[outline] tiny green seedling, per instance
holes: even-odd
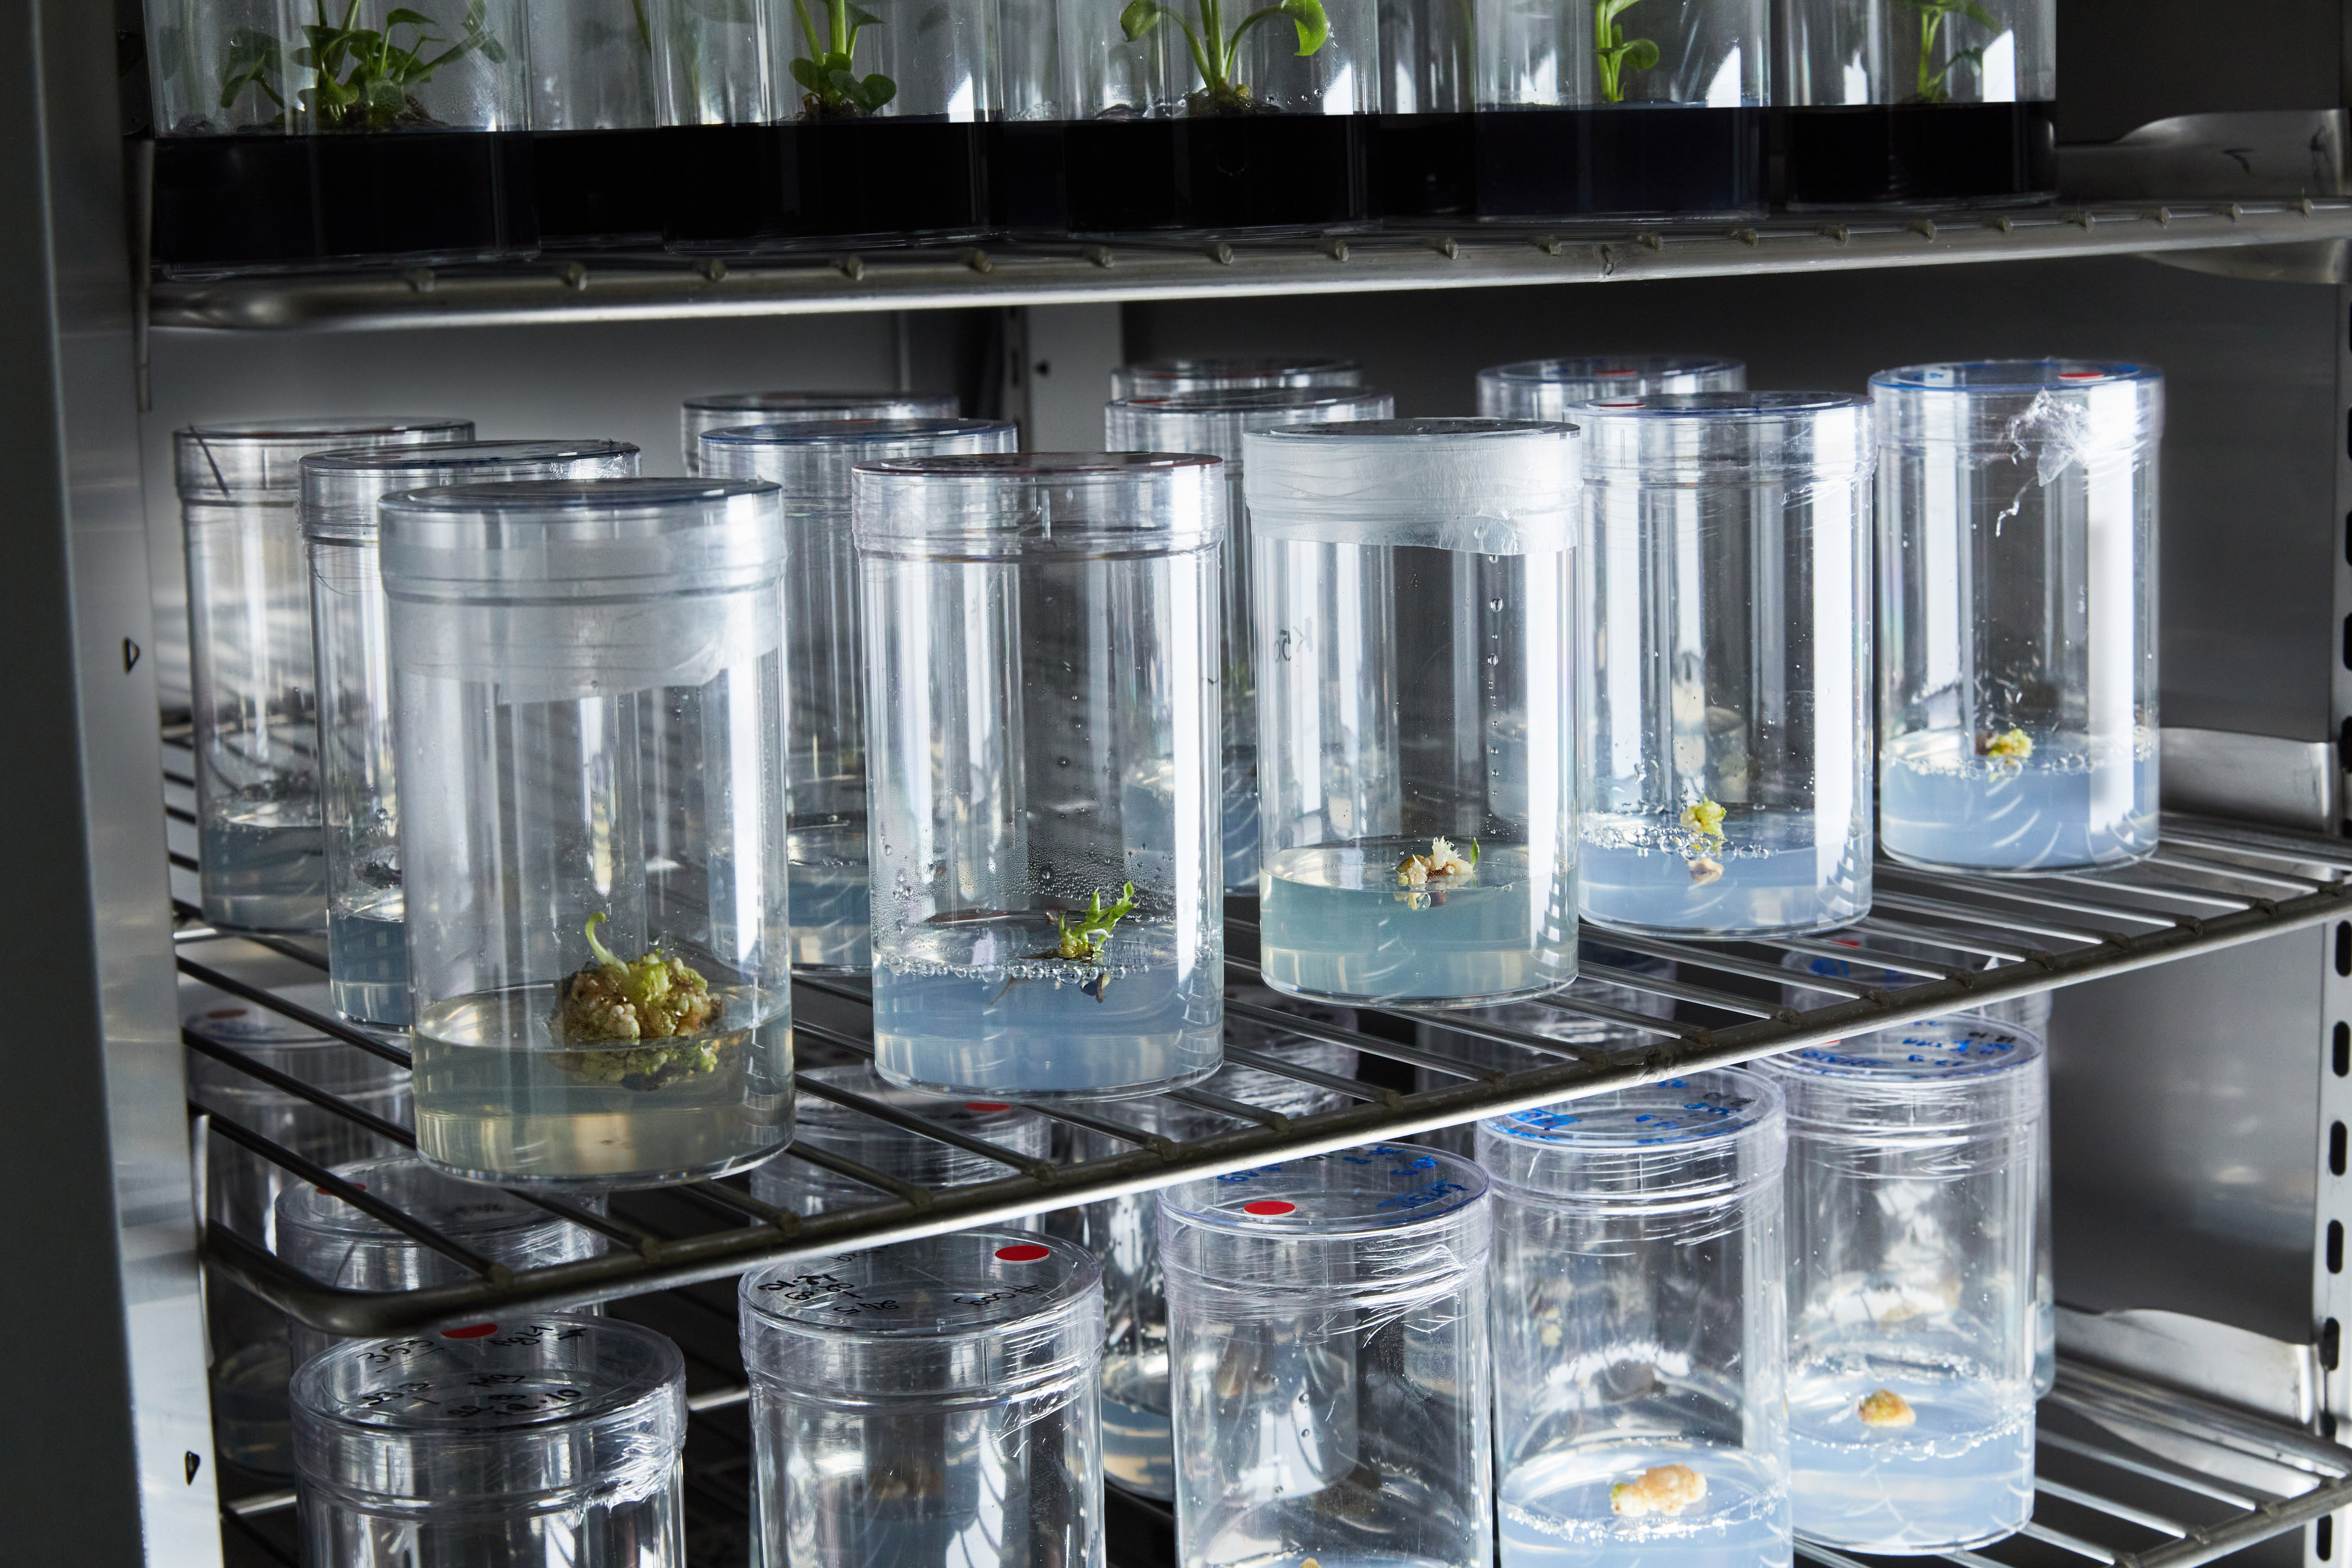
[[[1957,50],[1941,70],[1930,72],[1936,37],[1946,23],[1963,16],[1998,35],[2001,29],[2000,21],[1976,0],[1899,0],[1903,5],[1918,16],[1920,31],[1916,72],[1916,100],[1926,104],[1942,104],[1950,101],[1949,79],[1953,70],[1964,62],[1981,71],[1985,45]]]
[[[387,12],[381,30],[359,27],[361,0],[349,0],[340,22],[330,20],[326,0],[316,0],[316,22],[301,27],[306,45],[292,51],[291,63],[310,74],[310,85],[298,91],[293,111],[299,119],[329,130],[381,131],[403,124],[427,125],[434,121],[410,94],[441,68],[476,52],[495,65],[506,62],[506,49],[485,26],[487,0],[471,0],[455,40],[431,31],[441,25],[419,12],[401,7]],[[258,89],[279,110],[275,122],[286,121],[289,107],[279,87],[285,64],[277,37],[267,32],[242,27],[230,33],[225,56],[220,107],[229,108],[248,87]],[[436,43],[451,46],[438,54],[427,54]]]
[[[1054,916],[1058,937],[1055,957],[1070,962],[1097,962],[1118,921],[1132,911],[1136,901],[1132,881],[1124,884],[1119,900],[1106,908],[1099,889],[1093,895],[1090,908],[1074,921],[1065,914]]]
[[[1200,18],[1197,29],[1176,7],[1158,0],[1130,0],[1120,14],[1121,29],[1129,41],[1139,41],[1166,21],[1182,30],[1202,86],[1187,99],[1189,111],[1197,114],[1237,114],[1259,112],[1266,107],[1245,84],[1235,79],[1240,45],[1252,28],[1276,17],[1289,17],[1296,28],[1298,58],[1314,56],[1329,39],[1329,23],[1321,0],[1284,0],[1252,12],[1227,33],[1223,21],[1222,0],[1195,0]]]
[[[877,73],[858,77],[854,71],[854,56],[859,33],[866,26],[883,25],[883,20],[848,0],[822,0],[827,25],[821,35],[805,0],[793,0],[808,53],[789,62],[790,72],[805,91],[803,107],[804,119],[860,118],[875,113],[897,96],[897,85],[889,77]]]
[[[1654,69],[1661,57],[1656,42],[1644,38],[1627,39],[1617,17],[1640,0],[1596,0],[1594,14],[1595,41],[1594,49],[1604,101],[1612,103],[1622,102],[1625,87],[1624,71]]]

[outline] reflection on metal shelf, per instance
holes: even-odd
[[[2168,809],[2324,833],[2337,822],[2341,761],[2334,743],[2166,725],[2162,731],[2162,790]]]
[[[2154,121],[2109,143],[2070,143],[2060,147],[2062,188],[2081,200],[2107,202],[2317,198],[2344,195],[2352,186],[2347,165],[2348,114],[2341,108],[2308,110],[2266,110],[2187,114]]]
[[[1505,1073],[1368,1028],[1346,1030],[1276,1013],[1255,1021],[1350,1045],[1364,1058],[1438,1069],[1445,1086],[1412,1092],[1354,1082],[1347,1106],[1298,1119],[1255,1110],[1226,1131],[1181,1143],[1138,1129],[1117,1104],[1031,1106],[1035,1113],[1107,1135],[1129,1152],[1055,1168],[1003,1153],[1013,1174],[946,1191],[916,1188],[832,1156],[792,1147],[778,1158],[807,1160],[877,1189],[874,1205],[804,1218],[766,1206],[728,1182],[671,1188],[712,1225],[660,1231],[533,1198],[619,1244],[600,1258],[510,1273],[493,1268],[467,1281],[388,1296],[338,1289],[301,1276],[242,1237],[215,1226],[205,1238],[209,1265],[316,1328],[352,1336],[402,1332],[523,1305],[550,1306],[612,1300],[731,1275],[770,1261],[951,1231],[1292,1157],[1405,1137],[1479,1118],[1774,1053],[1983,1003],[2159,963],[2352,915],[2352,851],[2336,841],[2184,818],[2168,820],[2159,852],[2119,871],[1998,880],[1920,873],[1882,864],[1877,905],[1851,948],[1802,940],[1737,944],[1633,942],[1675,959],[1675,979],[1592,963],[1591,977],[1676,1004],[1669,1019],[1558,995],[1553,1006],[1631,1029],[1633,1045],[1585,1046],[1495,1024],[1474,1015],[1410,1007],[1386,1016],[1397,1023],[1443,1022],[1453,1034],[1528,1047],[1549,1065]],[[1816,976],[1807,986],[1843,999],[1806,1012],[1780,1004],[1777,985],[1759,996],[1756,980],[1789,952],[1819,952],[1918,977],[1895,990]],[[796,986],[812,1003],[795,1026],[804,1038],[870,1055],[870,1013],[858,985],[827,980]],[[1246,1065],[1305,1082],[1320,1077],[1270,1055]],[[897,1111],[891,1120],[953,1143],[964,1136]],[[1229,918],[1228,947],[1249,945],[1255,928]],[[1228,960],[1235,980],[1255,981],[1256,965],[1237,953]],[[239,1053],[215,1040],[198,1047],[235,1066]],[[1919,959],[1906,943],[1927,943],[1950,960]],[[315,1102],[337,1108],[334,1096],[304,1089]],[[1874,950],[1872,937],[1893,939],[1891,953]],[[341,1038],[331,1020],[307,1020]],[[377,1131],[413,1142],[401,1128]]]
[[[2088,1312],[2060,1307],[2057,1319],[2057,1345],[2070,1356],[2305,1427],[2316,1417],[2319,1367],[2316,1348],[2307,1343],[2292,1343],[2184,1313],[2148,1310]]]
[[[1769,219],[1748,226],[1481,229],[1440,237],[1393,232],[1353,238],[1244,240],[1204,246],[1144,239],[1110,245],[1008,245],[985,251],[904,249],[724,263],[640,256],[578,258],[502,267],[157,281],[151,296],[155,327],[268,330],[368,330],[415,326],[669,319],[1509,286],[1832,270],[2068,257],[2295,246],[2352,237],[2352,204],[2336,198],[2261,200],[2137,200],[2126,204]]]

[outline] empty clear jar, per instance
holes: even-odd
[[[960,398],[950,393],[803,391],[702,394],[685,399],[681,413],[683,471],[691,476],[701,472],[701,437],[706,432],[736,426],[858,420],[953,419],[961,416]]]
[[[1486,1280],[1490,1217],[1486,1177],[1467,1161],[1409,1145],[1378,1144],[1177,1185],[1161,1193],[1160,1224],[1171,1322],[1179,1558],[1184,1568],[1316,1561],[1329,1568],[1381,1563],[1478,1565],[1493,1561],[1493,1491]]]
[[[2033,1289],[2038,1125],[2043,1108],[2042,1047],[2031,1037],[1977,1020],[1957,1018],[1906,1026],[1765,1060],[1760,1068],[1783,1089],[1789,1117],[1789,1401],[1796,1531],[1806,1540],[1846,1551],[1917,1555],[1982,1544],[2015,1531],[2031,1517],[2033,1497]]]
[[[1297,423],[1386,419],[1394,413],[1390,394],[1364,389],[1263,387],[1140,395],[1114,399],[1106,408],[1106,441],[1112,449],[1206,453],[1223,459],[1227,488],[1228,534],[1223,558],[1221,654],[1223,705],[1223,886],[1228,894],[1255,893],[1259,869],[1255,675],[1250,659],[1249,532],[1243,483],[1244,432]]]
[[[792,1102],[783,774],[782,531],[775,488],[740,480],[535,480],[405,492],[383,500],[383,573],[391,612],[420,1154],[451,1173],[503,1185],[601,1188],[702,1179],[756,1163],[789,1140]]]
[[[704,432],[700,472],[716,477],[771,481],[782,489],[790,565],[785,580],[790,750],[785,769],[791,805],[789,847],[793,967],[814,973],[862,974],[871,968],[863,614],[851,516],[850,474],[856,463],[961,453],[1014,451],[1019,430],[1010,422],[945,418],[831,421],[738,426]]]
[[[1593,400],[1660,395],[1745,390],[1748,367],[1740,361],[1703,356],[1646,355],[1610,355],[1517,362],[1482,369],[1476,376],[1478,413],[1484,416],[1557,421],[1568,418],[1570,408]]]
[[[1223,976],[1216,627],[1225,496],[1218,460],[1195,455],[1070,453],[922,458],[860,466],[855,475],[856,535],[866,600],[876,1067],[891,1082],[940,1093],[1080,1098],[1141,1094],[1201,1080],[1220,1066]]]
[[[536,1563],[684,1568],[683,1450],[688,1422],[682,1356],[670,1341],[634,1323],[579,1313],[519,1316],[402,1339],[346,1341],[303,1365],[293,1381],[303,1560],[351,1568]]]
[[[1284,387],[1330,390],[1358,388],[1365,382],[1361,364],[1349,358],[1319,355],[1262,355],[1172,358],[1139,362],[1116,367],[1111,374],[1110,397],[1114,400],[1147,396],[1166,396],[1189,393]]]
[[[480,1257],[517,1270],[592,1258],[605,1250],[602,1236],[494,1188],[453,1180],[408,1154],[340,1165],[334,1173]],[[459,1282],[476,1277],[465,1266],[320,1188],[298,1182],[286,1186],[278,1197],[275,1251],[281,1259],[316,1279],[342,1289],[383,1293]],[[289,1332],[291,1363],[298,1368],[343,1338],[290,1321]]]
[[[1500,1561],[1505,1568],[1635,1562],[1694,1568],[1770,1568],[1791,1562],[1780,1184],[1786,1144],[1780,1093],[1769,1081],[1736,1070],[1701,1072],[1480,1123],[1477,1154],[1493,1184],[1494,1245],[1489,1281],[1496,1404]]]
[[[1874,457],[1869,404],[1850,395],[1766,392],[1664,395],[1588,403],[1573,414],[1588,433],[1578,601],[1587,620],[1586,657],[1578,663],[1584,724],[1580,908],[1585,920],[1631,931],[1697,937],[1788,934],[1837,927],[1867,912],[1871,885],[1869,489]]]
[[[543,246],[650,246],[661,240],[669,182],[665,176],[654,62],[652,18],[643,0],[524,0],[529,34],[534,201]]]
[[[1048,1563],[1099,1568],[1104,1560],[1101,1479],[1094,1381],[1101,1341],[1101,1287],[1095,1261],[1076,1245],[1015,1231],[973,1230],[839,1257],[793,1261],[743,1277],[739,1314],[755,1447],[754,1559],[772,1568],[828,1568],[845,1563],[889,1563],[895,1568],[1002,1568]]]
[[[1482,419],[1427,419],[1299,426],[1246,435],[1260,740],[1263,975],[1276,990],[1339,1001],[1491,1003],[1552,991],[1573,977],[1576,938],[1571,574],[1577,468],[1574,426]]]
[[[2158,847],[2158,751],[2156,546],[2164,386],[2161,372],[2141,365],[2049,360],[1920,365],[1879,373],[1871,379],[1880,433],[1880,841],[1889,857],[1911,865],[2016,874],[2129,863]]]
[[[184,526],[190,622],[192,700],[203,908],[205,920],[222,929],[318,936],[327,930],[327,875],[320,813],[316,684],[309,580],[297,510],[301,458],[326,450],[470,441],[474,426],[465,420],[356,417],[194,426],[174,436],[175,475]]]
[[[925,1136],[805,1090],[797,1102],[793,1148],[838,1156],[903,1182],[935,1189],[1008,1179],[1017,1174],[1016,1167],[980,1152]],[[1051,1121],[1003,1101],[950,1100],[903,1090],[885,1082],[866,1065],[810,1068],[803,1077],[923,1118],[952,1131],[995,1145],[1010,1154],[1042,1161],[1049,1154]],[[893,1194],[787,1152],[751,1170],[751,1194],[761,1201],[803,1215],[891,1201]]]
[[[538,478],[604,478],[635,474],[639,451],[627,443],[512,440],[322,454],[302,459],[299,519],[309,554],[316,667],[320,772],[327,862],[329,963],[334,1007],[351,1019],[394,1026],[409,1023],[389,634],[381,575],[378,502],[385,493],[437,485]]]

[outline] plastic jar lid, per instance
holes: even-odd
[[[1484,407],[1490,396],[1501,396],[1516,410],[1541,402],[1549,408],[1555,399],[1567,404],[1623,393],[1685,393],[1709,390],[1746,376],[1745,363],[1735,359],[1679,355],[1602,355],[1529,360],[1481,369],[1476,377]]]
[[[570,478],[626,477],[634,472],[640,449],[632,443],[601,439],[465,441],[415,447],[335,451],[310,455],[300,462],[300,516],[306,538],[365,542],[378,537],[378,500],[386,493],[439,485],[470,484],[560,475]]]
[[[1208,452],[1226,460],[1228,484],[1239,476],[1244,433],[1293,424],[1384,420],[1393,414],[1393,395],[1381,390],[1355,387],[1263,386],[1147,395],[1115,399],[1107,406],[1107,439],[1116,447]]]
[[[2161,438],[2164,413],[2164,376],[2156,367],[2121,362],[2048,359],[1937,363],[1884,370],[1872,375],[1869,384],[1879,411],[1879,441],[1892,449],[1948,448],[1955,445],[2014,458],[2030,451],[2038,468],[2050,470],[2052,455],[2094,458],[2109,453],[2135,457]]]
[[[835,418],[715,427],[700,436],[702,472],[767,480],[779,484],[787,504],[809,504],[848,515],[852,470],[855,465],[938,455],[1008,452],[1018,449],[1018,426],[1011,421],[960,418]]]
[[[1786,1149],[1782,1095],[1769,1079],[1735,1069],[1717,1069],[1607,1092],[1479,1123],[1479,1158],[1501,1194],[1516,1198],[1580,1200],[1643,1209],[1697,1206],[1735,1201],[1779,1180]]]
[[[783,569],[784,540],[777,487],[759,481],[656,478],[543,479],[408,490],[383,497],[383,583],[393,597],[502,602],[644,599],[745,587],[779,579]]]
[[[1161,1191],[1162,1215],[1181,1224],[1274,1238],[1367,1236],[1437,1224],[1480,1202],[1488,1188],[1486,1174],[1474,1163],[1438,1150],[1385,1142],[1177,1184]]]
[[[1584,474],[1595,485],[1629,480],[1650,484],[1769,482],[1855,478],[1874,468],[1871,400],[1846,393],[1723,391],[1600,398],[1572,405],[1564,414],[1588,433]]]
[[[569,1233],[576,1228],[557,1215],[500,1190],[446,1176],[412,1155],[399,1155],[340,1166],[334,1173],[447,1237],[469,1245],[551,1226]],[[421,1247],[423,1244],[324,1189],[300,1183],[288,1187],[278,1196],[278,1251],[299,1267],[307,1264],[291,1235],[298,1231],[320,1243],[344,1246],[356,1239],[386,1240],[404,1247]]]
[[[1334,356],[1264,356],[1174,358],[1142,362],[1118,367],[1111,375],[1114,399],[1195,390],[1229,390],[1261,387],[1355,387],[1362,383],[1362,366],[1354,360]]]
[[[928,1185],[955,1185],[1014,1175],[1013,1168],[989,1157],[906,1130],[812,1092],[796,1097],[793,1142],[844,1156],[905,1181]],[[905,1089],[884,1081],[868,1064],[812,1068],[800,1076],[919,1115],[945,1128],[999,1145],[1013,1153],[1045,1157],[1051,1126],[1045,1118],[1005,1102],[948,1098]],[[792,1170],[788,1153],[767,1166]],[[814,1180],[847,1181],[811,1168]]]
[[[904,392],[778,391],[695,395],[685,399],[682,406],[691,414],[750,413],[771,416],[765,423],[801,418],[830,420],[861,418],[900,419],[955,418],[961,411],[956,395]]]
[[[856,542],[860,551],[883,557],[965,561],[1062,556],[1097,559],[1186,553],[1222,544],[1225,536],[1225,486],[1222,462],[1213,456],[1160,452],[986,453],[860,463],[853,473]]]
[[[1791,1136],[1847,1131],[1865,1136],[1914,1132],[1956,1132],[2017,1122],[2042,1110],[2044,1047],[2032,1034],[1976,1016],[1956,1015],[1872,1032],[1764,1059],[1753,1065],[1780,1085],[1785,1096]]]
[[[1246,461],[1245,489],[1253,530],[1261,538],[1389,547],[1416,546],[1501,555],[1563,552],[1573,539],[1578,482],[1579,430],[1572,425],[1488,418],[1424,418],[1297,425],[1248,433],[1244,438]]]
[[[182,1024],[188,1031],[296,1076],[316,1088],[362,1098],[405,1094],[411,1080],[410,1069],[272,1010],[229,995],[212,992],[212,1000],[184,1010]],[[323,1116],[329,1113],[310,1110],[309,1101],[214,1058],[191,1049],[185,1053],[190,1091],[203,1103],[234,1102],[249,1107],[301,1107],[307,1114]],[[326,1016],[334,1016],[328,984],[320,982],[279,988],[283,999]]]
[[[183,500],[224,501],[247,498],[292,505],[300,489],[301,459],[319,453],[350,448],[467,442],[474,437],[474,423],[464,419],[391,416],[348,416],[332,418],[229,422],[195,425],[174,433],[174,464],[178,494]]]

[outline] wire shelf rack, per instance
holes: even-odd
[[[1614,950],[1584,964],[1585,979],[1543,1004],[1544,1016],[1573,1026],[1551,1032],[1441,1008],[1358,1009],[1354,1027],[1234,1001],[1227,1018],[1262,1044],[1265,1030],[1353,1048],[1363,1068],[1347,1079],[1244,1043],[1228,1045],[1227,1062],[1337,1097],[1337,1108],[1305,1116],[1196,1089],[1172,1097],[1225,1120],[1212,1135],[1179,1141],[1138,1125],[1129,1102],[1025,1107],[1121,1152],[1062,1163],[1009,1150],[800,1073],[798,1089],[996,1161],[1001,1179],[926,1189],[817,1149],[792,1146],[776,1158],[808,1162],[875,1190],[873,1204],[805,1218],[757,1201],[737,1179],[672,1187],[659,1224],[518,1194],[604,1238],[606,1250],[593,1258],[515,1271],[484,1259],[216,1109],[190,1106],[215,1134],[357,1205],[464,1267],[470,1279],[406,1292],[369,1293],[330,1287],[298,1272],[237,1231],[209,1224],[202,1242],[208,1267],[315,1328],[348,1336],[400,1334],[525,1307],[583,1305],[725,1278],[767,1263],[992,1224],[1288,1158],[1419,1135],[1485,1117],[1795,1048],[2183,958],[2352,915],[2352,851],[2336,840],[2168,816],[2159,851],[2134,866],[2108,872],[1998,879],[1921,872],[1882,862],[1873,914],[1833,938],[1714,944],[1601,935]],[[200,957],[214,932],[183,906],[178,939],[182,973],[377,1057],[405,1063],[400,1046],[230,976]],[[795,983],[795,1035],[846,1060],[872,1055],[870,1002],[860,984],[811,980]],[[359,1124],[388,1142],[414,1146],[410,1131],[191,1028],[188,1049]],[[1255,909],[1237,900],[1227,918],[1229,980],[1256,984]],[[1790,956],[1831,958],[1909,982],[1809,973],[1793,992]],[[287,942],[280,951],[319,965],[308,949]]]

